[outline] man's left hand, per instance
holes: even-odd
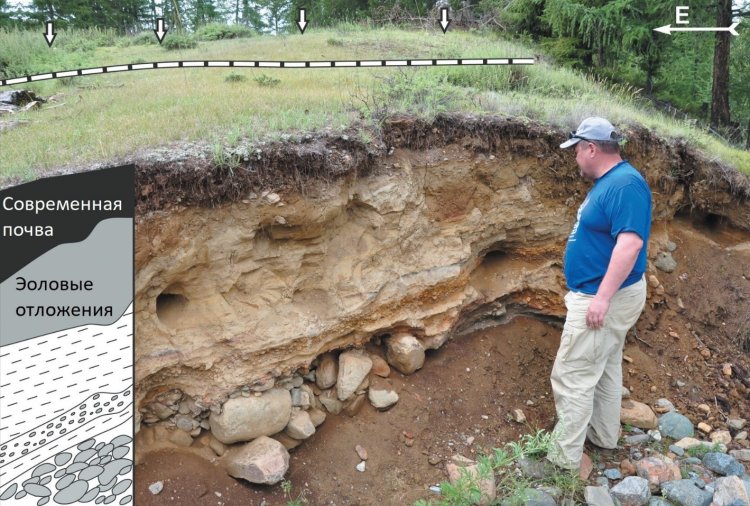
[[[610,305],[609,301],[602,299],[604,298],[594,297],[588,308],[586,316],[586,324],[590,329],[597,330],[603,326],[605,317]]]

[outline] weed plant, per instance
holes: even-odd
[[[564,470],[550,466],[548,475],[538,479],[523,475],[516,465],[519,460],[526,458],[543,459],[557,437],[555,433],[540,430],[534,433],[522,436],[519,441],[512,442],[501,448],[497,448],[477,458],[477,472],[472,474],[465,470],[461,471],[460,478],[454,483],[446,482],[440,483],[441,498],[436,501],[418,501],[415,506],[461,506],[479,503],[482,499],[481,482],[495,475],[497,502],[514,506],[522,506],[528,504],[533,498],[533,490],[542,487],[553,487],[560,491],[559,500],[580,500],[583,486],[577,471]]]

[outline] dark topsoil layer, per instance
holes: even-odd
[[[313,181],[331,182],[346,175],[363,176],[385,165],[391,150],[400,148],[423,150],[450,145],[457,145],[477,153],[490,154],[500,153],[539,159],[566,183],[580,180],[568,152],[558,148],[565,133],[548,125],[522,120],[488,116],[481,117],[444,113],[430,122],[410,117],[393,117],[386,120],[379,131],[370,131],[373,140],[366,142],[358,137],[359,128],[355,126],[346,134],[336,135],[325,133],[265,143],[261,149],[242,147],[227,150],[227,163],[217,164],[207,146],[193,145],[148,152],[136,159],[136,189],[138,214],[156,210],[165,210],[175,205],[202,206],[208,207],[243,199],[252,191],[262,189],[305,191]],[[704,212],[715,212],[728,199],[741,204],[750,198],[750,177],[710,159],[683,141],[668,141],[641,127],[631,127],[623,155],[644,170],[658,170],[659,179],[686,186],[689,195],[693,188],[696,198],[688,198],[684,201]],[[643,169],[638,162],[656,160],[651,169]]]

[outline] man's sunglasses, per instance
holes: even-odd
[[[596,142],[591,140],[576,134],[576,133],[577,132],[573,131],[568,134],[568,140],[573,139],[575,138],[589,142]],[[620,140],[620,136],[614,132],[613,131],[610,135],[611,140],[614,141],[618,141]]]
[[[569,140],[575,138],[586,141],[590,141],[589,140],[576,134],[576,133],[577,132],[573,131],[569,133],[568,138]]]

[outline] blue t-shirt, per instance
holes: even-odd
[[[641,174],[626,161],[621,161],[596,181],[578,210],[576,223],[569,236],[564,257],[564,272],[568,287],[572,291],[595,295],[607,270],[616,241],[617,235],[623,232],[635,232],[644,242],[632,271],[622,284],[621,289],[638,281],[646,271],[647,257],[647,246],[650,230],[652,205],[650,189]]]

